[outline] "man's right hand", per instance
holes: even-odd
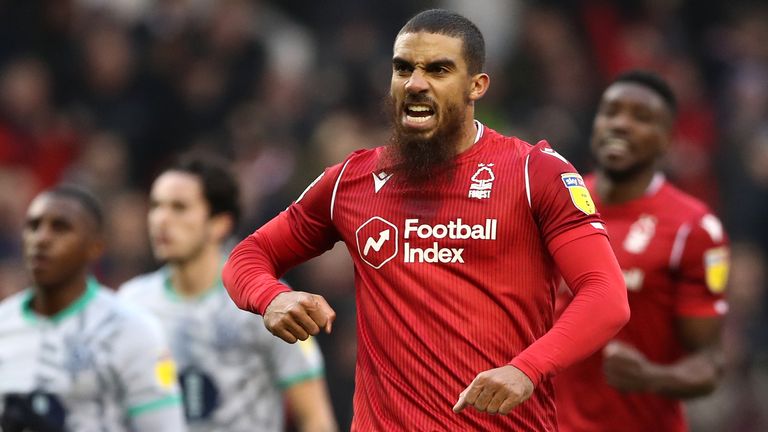
[[[305,340],[311,335],[317,335],[322,328],[327,333],[331,332],[332,324],[336,317],[336,313],[322,296],[298,291],[282,292],[274,298],[266,309],[263,315],[265,326],[271,333],[289,343],[294,343],[298,340]]]

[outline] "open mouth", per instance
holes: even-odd
[[[620,138],[613,137],[603,140],[603,151],[606,155],[611,156],[624,156],[630,153],[630,144],[627,140]]]
[[[434,117],[435,112],[431,106],[423,104],[408,104],[405,108],[405,119],[407,123],[418,125],[423,124],[427,122]]]

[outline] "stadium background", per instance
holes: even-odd
[[[398,28],[416,11],[434,6],[457,10],[477,22],[487,37],[491,91],[479,104],[477,117],[494,129],[532,141],[545,138],[584,172],[589,172],[588,137],[597,99],[606,82],[624,68],[639,67],[657,70],[673,84],[681,103],[674,148],[667,159],[666,172],[677,184],[712,205],[722,217],[734,243],[730,288],[731,310],[723,336],[729,372],[715,395],[689,404],[693,431],[768,431],[768,140],[768,5],[758,1],[673,0],[585,1],[444,0],[326,1],[274,0],[12,0],[0,2],[0,298],[27,285],[20,253],[20,227],[27,204],[36,192],[61,180],[83,183],[94,190],[107,206],[110,249],[97,268],[97,276],[111,287],[154,267],[145,232],[146,191],[154,174],[176,151],[207,147],[232,158],[243,185],[246,220],[238,234],[242,237],[283,208],[326,166],[337,162],[355,148],[381,145],[389,134],[381,106],[389,85],[391,45]],[[340,315],[333,336],[319,338],[326,358],[330,390],[341,427],[348,428],[354,382],[354,292],[349,261],[339,248],[289,274],[295,288],[324,294]]]

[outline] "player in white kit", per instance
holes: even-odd
[[[39,194],[30,205],[23,230],[23,244],[26,263],[33,286],[0,302],[0,429],[4,432],[123,432],[176,432],[185,430],[174,363],[159,323],[150,315],[125,305],[89,275],[89,265],[98,258],[103,248],[101,211],[97,202],[85,191],[69,186],[59,186]]]
[[[239,215],[237,183],[224,162],[211,157],[189,155],[161,173],[152,186],[148,219],[151,243],[155,257],[167,264],[155,272],[139,276],[125,283],[119,291],[121,297],[150,311],[159,318],[170,341],[173,354],[178,363],[186,416],[191,430],[201,432],[284,431],[283,395],[289,403],[295,424],[300,431],[336,431],[336,425],[325,384],[322,357],[314,340],[292,345],[270,335],[260,320],[254,320],[252,314],[237,309],[221,283],[220,272],[225,258],[222,246],[233,230]]]

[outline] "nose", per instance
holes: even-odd
[[[28,231],[28,245],[37,249],[44,248],[48,246],[51,242],[52,236],[52,230],[44,224],[41,225],[32,230]]]
[[[627,132],[632,128],[632,123],[631,114],[621,112],[609,117],[608,121],[608,125],[610,130],[616,132]]]
[[[406,82],[405,87],[406,91],[412,94],[422,93],[428,90],[429,84],[426,79],[423,72],[419,69],[415,69],[410,76]]]
[[[148,214],[148,226],[151,228],[156,228],[166,224],[169,216],[169,212],[165,209],[158,206],[150,210]]]

